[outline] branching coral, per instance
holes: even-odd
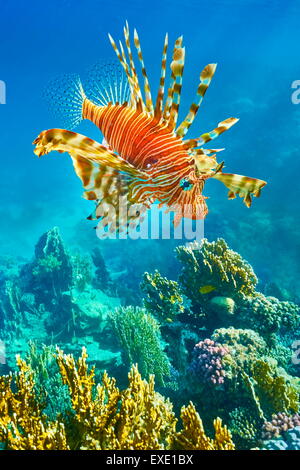
[[[124,307],[117,309],[111,313],[109,317],[115,333],[119,341],[122,348],[122,357],[127,368],[133,364],[138,363],[142,376],[146,378],[151,374],[155,374],[156,379],[159,384],[163,384],[165,377],[169,375],[170,371],[170,366],[168,358],[163,349],[159,325],[155,318],[144,309],[131,307]]]
[[[161,323],[176,319],[177,315],[184,312],[183,298],[180,292],[178,282],[169,280],[163,276],[156,270],[154,274],[144,273],[141,288],[145,295],[143,300],[145,306],[148,311],[158,318]]]
[[[15,375],[16,391],[13,391],[13,375],[0,377],[0,442],[4,443],[6,449],[19,450],[25,450],[29,449],[36,450],[64,450],[68,449],[65,432],[64,424],[58,421],[52,422],[47,421],[46,416],[42,414],[42,410],[35,396],[33,373],[29,366],[21,359],[17,357],[17,364],[19,369],[19,373]]]
[[[86,362],[87,356],[84,348],[77,362],[72,355],[65,355],[62,350],[57,350],[57,361],[63,382],[68,386],[74,414],[66,416],[61,415],[55,422],[48,421],[35,397],[33,373],[25,361],[18,359],[19,372],[15,376],[15,391],[13,391],[13,375],[0,377],[0,441],[7,449],[28,450],[80,449],[105,450],[148,450],[171,449],[233,450],[234,446],[230,433],[218,417],[214,422],[215,438],[211,439],[205,434],[201,419],[192,403],[186,408],[182,408],[181,416],[183,423],[183,430],[176,431],[176,419],[171,402],[156,392],[154,388],[154,376],[150,377],[149,382],[142,380],[137,368],[133,366],[128,376],[129,380],[129,387],[122,392],[117,388],[115,380],[104,373],[102,383],[95,387],[94,369],[89,370]]]
[[[183,424],[183,430],[179,432],[172,438],[171,447],[175,449],[196,450],[234,450],[234,445],[231,438],[231,435],[226,426],[222,426],[222,421],[218,418],[214,420],[215,437],[212,439],[206,435],[204,429],[202,421],[192,402],[187,407],[183,407],[181,411],[181,417]]]

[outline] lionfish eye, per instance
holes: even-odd
[[[193,185],[193,184],[188,178],[184,178],[182,179],[181,179],[180,183],[180,187],[185,191],[192,189]]]

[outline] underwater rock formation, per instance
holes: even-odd
[[[26,354],[29,339],[40,343],[67,344],[68,351],[79,352],[82,346],[88,344],[94,360],[100,369],[116,363],[120,357],[120,353],[115,351],[106,351],[106,345],[111,340],[106,333],[107,315],[110,309],[116,307],[120,304],[119,299],[110,297],[101,290],[93,286],[95,268],[90,257],[79,253],[71,253],[65,246],[58,228],[56,226],[41,236],[35,248],[35,257],[31,262],[23,264],[19,267],[19,275],[5,281],[0,288],[0,338],[7,343],[6,352],[6,362],[9,367],[14,367],[16,353]]]

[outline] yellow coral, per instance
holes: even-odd
[[[104,373],[102,383],[95,388],[94,369],[89,370],[86,362],[87,354],[83,347],[82,356],[76,362],[72,355],[65,355],[62,350],[57,350],[57,361],[63,381],[69,388],[74,415],[64,419],[63,415],[55,422],[50,422],[42,412],[41,406],[36,399],[34,391],[34,374],[26,362],[18,358],[19,371],[15,376],[16,392],[12,388],[13,375],[0,377],[0,442],[4,443],[7,449],[23,450],[28,449],[36,450],[73,449],[140,450],[179,449],[198,450],[230,450],[234,449],[230,434],[219,418],[214,421],[215,438],[211,439],[205,434],[201,419],[192,403],[182,409],[181,416],[184,428],[180,431],[176,431],[176,419],[171,402],[154,390],[154,376],[150,376],[149,382],[142,379],[137,366],[133,366],[128,376],[129,380],[129,387],[122,392],[116,387],[115,380]]]
[[[232,441],[230,432],[226,426],[222,426],[222,422],[220,418],[214,419],[215,437],[213,440],[205,434],[203,423],[192,402],[187,407],[183,407],[181,411],[181,417],[183,424],[183,430],[174,434],[171,438],[171,448],[185,450],[234,450],[235,447]]]
[[[283,411],[286,412],[299,412],[299,386],[295,381],[295,379],[284,372],[277,367],[277,362],[272,363],[270,359],[269,361],[263,360],[257,360],[253,365],[253,378],[256,384],[255,388],[261,402],[266,404],[272,411],[279,412]]]
[[[203,303],[203,296],[199,292],[199,288],[208,285],[215,287],[214,296],[218,295],[227,297],[238,298],[245,296],[256,296],[255,289],[258,280],[251,266],[236,252],[230,249],[224,240],[220,238],[213,242],[209,242],[205,239],[199,244],[194,244],[187,246],[180,246],[176,248],[177,256],[183,266],[182,272],[179,279],[183,287],[183,292],[192,300],[194,304]]]
[[[34,387],[33,373],[29,367],[24,361],[17,357],[17,364],[20,372],[15,376],[17,391],[13,392],[12,387],[13,375],[5,376],[0,377],[0,441],[4,443],[7,449],[16,450],[24,450],[28,449],[37,450],[68,450],[65,432],[64,424],[58,421],[54,422],[47,422],[46,416],[42,414],[40,407],[35,398]]]
[[[142,380],[136,366],[133,366],[129,374],[129,387],[122,392],[115,386],[115,380],[108,377],[105,372],[102,381],[103,385],[98,385],[96,395],[93,399],[94,370],[88,371],[86,361],[87,355],[84,348],[82,354],[76,365],[73,355],[65,355],[59,350],[57,358],[63,380],[69,387],[73,407],[76,414],[76,422],[72,424],[78,427],[78,435],[81,441],[80,448],[113,449],[117,450],[144,449],[163,449],[166,436],[170,433],[174,432],[176,421],[170,402],[154,391],[154,376],[150,377],[149,383]],[[77,441],[75,447],[79,445]]]

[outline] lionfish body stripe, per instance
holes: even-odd
[[[115,229],[122,229],[123,220],[119,221],[111,214],[107,215],[108,208],[112,204],[117,215],[121,212],[119,205],[120,198],[130,205],[137,204],[144,205],[144,210],[138,210],[129,218],[134,224],[139,222],[140,215],[156,201],[175,211],[174,223],[178,223],[182,216],[194,219],[204,218],[208,212],[203,191],[206,180],[212,178],[219,180],[229,189],[228,198],[232,199],[239,194],[248,208],[251,204],[251,196],[259,196],[265,181],[240,175],[223,173],[224,162],[218,163],[215,156],[221,149],[206,149],[202,146],[215,139],[234,125],[239,120],[232,117],[221,122],[211,131],[202,133],[199,138],[183,140],[193,122],[216,70],[216,64],[209,64],[201,71],[196,100],[192,104],[185,119],[177,126],[185,58],[182,35],[175,42],[170,66],[171,72],[169,85],[166,89],[168,38],[166,34],[163,49],[159,87],[154,107],[139,37],[135,29],[133,43],[136,50],[143,80],[143,93],[140,87],[138,74],[131,45],[130,32],[127,22],[124,30],[125,48],[120,40],[119,47],[109,34],[109,39],[124,72],[106,73],[105,82],[100,81],[92,91],[93,100],[84,91],[79,78],[75,75],[65,88],[57,80],[55,90],[48,94],[60,109],[61,113],[69,116],[71,125],[77,125],[83,118],[92,121],[102,132],[104,140],[102,145],[82,135],[63,129],[53,129],[42,132],[34,142],[36,155],[40,156],[53,150],[70,153],[75,171],[81,180],[85,191],[84,198],[96,201],[96,210],[90,218],[107,218],[103,225],[114,224]],[[99,89],[99,97],[95,96]]]

